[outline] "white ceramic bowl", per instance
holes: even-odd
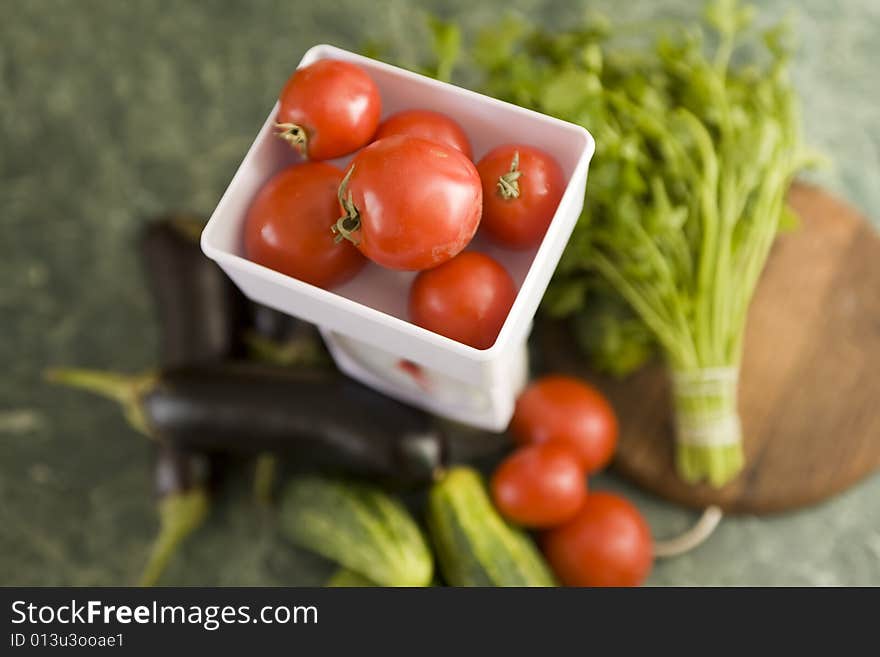
[[[407,321],[407,296],[414,273],[387,270],[371,263],[352,280],[329,292],[254,263],[243,256],[243,222],[252,199],[263,183],[282,168],[298,160],[291,147],[271,134],[277,106],[273,108],[206,226],[200,241],[205,254],[216,261],[248,298],[318,325],[338,366],[349,375],[390,395],[444,416],[490,430],[504,430],[512,415],[515,397],[526,382],[528,371],[525,345],[536,310],[583,206],[588,167],[595,146],[591,135],[581,127],[325,44],[310,48],[299,64],[300,68],[323,58],[351,61],[363,67],[380,87],[384,117],[404,109],[425,108],[448,114],[462,126],[471,141],[476,162],[492,147],[510,142],[534,145],[554,155],[566,176],[567,188],[542,242],[535,250],[515,251],[493,246],[478,236],[468,248],[489,253],[508,269],[518,288],[517,297],[494,345],[482,351],[425,330]],[[333,162],[344,167],[350,157]]]

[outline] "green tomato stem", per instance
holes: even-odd
[[[293,123],[274,123],[276,131],[275,135],[285,141],[292,147],[298,151],[303,158],[308,158],[308,136],[306,130],[302,127]]]
[[[348,189],[351,177],[355,168],[353,164],[348,170],[340,184],[337,194],[338,200],[343,209],[345,214],[339,218],[333,226],[331,226],[331,231],[335,237],[334,242],[339,243],[344,239],[349,241],[357,247],[360,241],[354,233],[360,230],[361,224],[359,212],[354,203],[351,191]]]
[[[520,197],[519,179],[522,175],[522,171],[519,170],[519,152],[515,150],[508,172],[500,176],[496,184],[500,196],[506,200],[512,200]]]

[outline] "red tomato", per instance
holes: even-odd
[[[533,247],[540,243],[555,213],[564,191],[565,183],[563,172],[555,160],[547,153],[529,146],[511,145],[498,146],[481,159],[477,165],[483,186],[484,202],[482,224],[487,235],[495,242],[511,248],[523,249]]]
[[[381,115],[381,99],[377,86],[363,69],[351,63],[334,60],[322,60],[296,71],[288,81],[280,95],[280,108],[276,117],[276,134],[294,147],[305,157],[315,160],[333,159],[350,153],[367,144],[375,133]]]
[[[280,272],[320,287],[330,287],[348,280],[358,272],[367,261],[349,242],[335,243],[330,228],[338,218],[337,189],[342,178],[341,171],[328,163],[308,162],[286,168],[269,180],[260,190],[251,204],[245,223],[245,255],[253,261]]]
[[[618,434],[618,423],[612,407],[602,394],[584,382],[571,377],[557,375],[543,377],[530,385],[518,398],[510,430],[519,443],[537,443],[552,440],[559,440],[571,445],[580,456],[583,468],[588,474],[597,471],[609,463],[616,447]]]
[[[514,282],[506,270],[496,261],[487,255],[475,252],[466,252],[435,268],[421,272],[415,279],[410,290],[409,303],[409,319],[417,325],[478,349],[487,349],[494,343],[515,299],[517,292]]]
[[[543,528],[556,526],[568,521],[576,515],[587,497],[587,485],[577,457],[568,446],[553,442],[519,448],[498,466],[491,481],[492,496],[496,507],[510,521],[531,528]]]
[[[455,121],[443,114],[428,110],[407,110],[392,115],[381,124],[375,138],[377,140],[396,135],[408,135],[446,144],[455,148],[463,153],[470,159],[472,155],[470,143],[462,128]]]
[[[549,531],[543,536],[542,547],[549,563],[563,584],[570,586],[638,586],[645,580],[651,570],[653,558],[653,545],[649,527],[636,507],[623,498],[607,492],[593,492],[587,498],[582,508],[570,522]]]
[[[339,191],[342,214],[334,229],[338,235],[354,242],[363,254],[378,264],[398,270],[421,270],[436,266],[454,257],[470,242],[479,224],[481,209],[481,187],[475,167],[461,152],[449,146],[414,137],[396,136],[372,143],[357,154],[351,163]]]

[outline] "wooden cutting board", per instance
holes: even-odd
[[[592,379],[611,399],[621,419],[621,435],[615,468],[641,486],[675,502],[695,507],[717,504],[729,512],[771,513],[808,505],[838,493],[880,467],[880,237],[856,210],[818,188],[796,183],[788,200],[801,218],[801,228],[778,238],[759,284],[749,314],[739,398],[747,465],[739,478],[721,489],[683,484],[673,467],[673,433],[669,385],[662,366],[650,366],[620,382],[577,367],[579,359],[570,357],[576,348],[567,328],[557,324],[538,327],[546,365],[556,371],[567,371]]]

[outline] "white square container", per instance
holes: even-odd
[[[506,267],[518,287],[518,295],[493,347],[482,351],[425,330],[407,321],[407,296],[414,273],[388,270],[370,263],[353,279],[329,292],[247,260],[243,255],[243,224],[251,201],[265,180],[299,158],[287,144],[272,135],[277,106],[273,108],[206,226],[200,242],[205,255],[215,260],[247,297],[317,325],[338,367],[350,376],[385,393],[445,417],[490,430],[503,431],[512,416],[515,398],[528,379],[526,342],[537,307],[583,207],[588,168],[595,147],[591,135],[581,127],[327,45],[311,47],[300,62],[300,68],[321,59],[338,59],[356,63],[368,72],[381,90],[383,118],[404,109],[427,108],[450,115],[462,126],[471,141],[475,162],[494,146],[512,142],[533,145],[553,154],[565,174],[568,185],[541,245],[528,251],[514,251],[491,245],[478,236],[468,248],[488,253]],[[350,157],[333,162],[344,167]]]

